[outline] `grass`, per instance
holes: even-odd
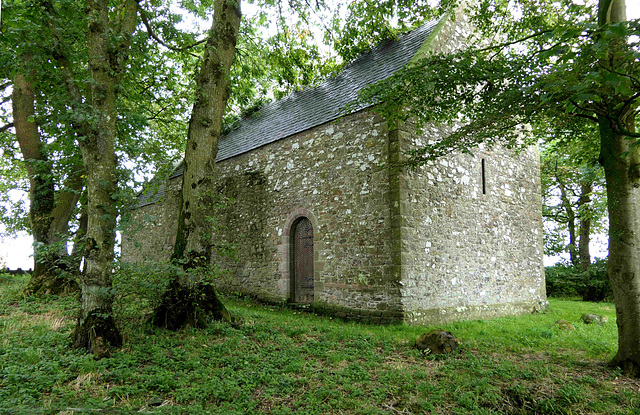
[[[437,327],[452,331],[463,342],[460,352],[447,357],[424,356],[410,345],[426,327],[392,326],[382,327],[343,322],[283,308],[260,305],[246,299],[226,298],[226,304],[244,323],[238,330],[216,322],[205,330],[161,331],[144,325],[144,310],[136,309],[131,304],[121,309],[126,346],[112,357],[100,360],[68,348],[78,301],[71,297],[52,297],[42,300],[19,295],[27,280],[23,277],[0,276],[0,414],[152,413],[165,414],[477,414],[640,414],[640,381],[623,377],[605,364],[615,353],[616,339],[615,314],[611,304],[553,300],[548,313],[484,321],[459,322]],[[609,323],[603,326],[585,325],[578,320],[585,311],[609,316]],[[577,329],[569,333],[553,327],[555,321],[560,319],[570,320]]]

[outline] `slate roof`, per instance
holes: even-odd
[[[239,155],[268,144],[329,122],[348,114],[363,109],[365,106],[344,111],[345,106],[356,99],[360,90],[390,76],[407,64],[415,55],[436,26],[437,20],[425,24],[405,34],[400,35],[397,40],[388,40],[360,56],[346,67],[341,73],[328,79],[316,87],[308,88],[295,92],[283,99],[266,104],[249,118],[242,121],[239,126],[220,139],[217,162]],[[156,192],[150,191],[139,195],[139,206],[155,203],[164,196],[164,186],[159,186]],[[170,178],[180,177],[183,173],[182,164],[171,174]]]
[[[283,99],[267,104],[250,118],[243,121],[238,128],[230,132],[220,140],[217,161],[221,161],[273,142],[334,120],[345,115],[343,108],[357,97],[358,92],[365,87],[388,77],[407,64],[413,57],[431,32],[437,22],[430,22],[402,36],[397,40],[387,41],[370,51],[362,55],[349,65],[340,74],[330,78],[316,87],[308,88],[295,92]],[[355,108],[350,112],[354,112],[363,108]]]

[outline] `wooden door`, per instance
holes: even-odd
[[[310,303],[314,301],[314,268],[313,247],[314,243],[313,234],[313,227],[311,222],[308,218],[304,217],[294,223],[293,228],[293,261],[292,265],[293,275],[293,285],[292,290],[294,302],[303,303]]]

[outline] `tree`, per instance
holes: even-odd
[[[192,111],[188,129],[177,236],[171,260],[186,270],[202,270],[210,266],[212,243],[206,211],[213,202],[212,187],[215,171],[215,162],[218,149],[218,142],[222,132],[222,123],[230,93],[230,71],[234,58],[241,17],[240,1],[215,0],[213,21],[206,44],[200,70],[197,79],[196,99]],[[231,317],[225,307],[217,298],[214,287],[200,276],[196,282],[181,281],[179,277],[174,278],[154,314],[154,324],[175,329],[187,324],[197,327],[206,325],[205,315],[210,314],[215,318],[231,321]]]
[[[208,316],[233,322],[233,318],[218,299],[211,281],[204,277],[212,261],[212,252],[216,244],[207,212],[216,202],[218,197],[212,187],[215,177],[215,160],[230,92],[230,80],[234,81],[232,99],[237,107],[253,107],[252,102],[259,102],[269,89],[277,98],[298,87],[310,84],[338,67],[333,59],[322,60],[316,45],[310,42],[309,31],[297,23],[291,23],[282,12],[283,2],[275,2],[278,13],[276,20],[278,33],[256,49],[251,40],[240,45],[240,64],[232,67],[236,43],[239,37],[240,23],[239,3],[216,1],[214,19],[206,44],[203,61],[197,79],[196,95],[188,130],[177,237],[171,261],[183,268],[171,282],[154,314],[153,320],[156,325],[173,329],[188,325],[202,327],[206,325]],[[291,2],[289,12],[308,24],[311,5]],[[264,67],[257,71],[247,65],[248,57],[242,50],[254,46],[252,56],[259,56],[259,63]],[[390,2],[383,12],[387,15],[395,10],[395,2]],[[261,95],[248,85],[257,83],[264,87]],[[266,14],[260,13],[257,26],[266,24]],[[313,11],[319,11],[327,6],[320,0]],[[261,5],[265,10],[274,3],[266,1]],[[245,34],[255,34],[254,30],[245,28]],[[379,15],[383,15],[378,8],[374,10]],[[264,82],[264,78],[271,78],[271,82]]]
[[[572,129],[550,130],[546,127],[536,129],[536,136],[544,138],[541,160],[543,215],[545,222],[545,252],[552,255],[569,252],[571,264],[585,272],[591,262],[589,246],[592,231],[599,231],[604,228],[602,222],[605,216],[606,195],[604,193],[604,174],[598,162],[599,147],[593,137],[598,135],[594,127],[581,121],[571,125]],[[568,235],[569,245],[565,244]]]
[[[416,118],[419,127],[429,122],[455,123],[454,131],[440,142],[414,151],[409,163],[421,164],[455,150],[469,152],[481,141],[515,148],[535,142],[525,124],[535,121],[561,125],[577,117],[594,123],[599,131],[599,160],[605,172],[609,225],[609,252],[608,271],[614,292],[618,329],[618,351],[612,362],[631,375],[640,375],[640,221],[638,135],[635,131],[640,95],[639,39],[627,36],[640,30],[639,21],[626,21],[624,0],[602,0],[596,5],[565,0],[553,3],[535,0],[507,2],[484,0],[469,7],[472,22],[482,41],[451,55],[433,54],[369,89],[361,99],[367,102],[379,102],[379,111],[386,116],[402,112],[402,119]]]
[[[100,354],[105,346],[119,347],[122,343],[122,338],[114,321],[112,312],[113,298],[111,286],[117,212],[115,198],[117,186],[117,162],[115,148],[118,115],[117,102],[121,73],[126,69],[131,39],[137,23],[137,3],[133,0],[125,0],[119,4],[113,17],[108,0],[89,0],[87,4],[87,38],[88,61],[92,82],[90,88],[91,122],[84,123],[87,134],[78,140],[87,174],[87,217],[88,221],[85,239],[85,269],[81,276],[82,300],[82,313],[73,335],[73,345]],[[78,92],[71,86],[70,91],[72,98],[79,99]]]
[[[10,5],[5,16],[5,30],[2,41],[11,45],[0,52],[1,69],[0,78],[7,80],[2,91],[6,94],[3,103],[11,101],[11,109],[4,118],[5,124],[0,133],[2,137],[3,157],[9,160],[6,167],[18,171],[25,169],[29,188],[29,219],[28,224],[10,219],[14,230],[27,226],[34,237],[34,271],[26,291],[30,293],[57,293],[77,286],[71,275],[77,271],[67,253],[66,247],[69,231],[69,224],[84,185],[82,164],[79,157],[66,150],[75,138],[75,131],[62,131],[55,119],[47,119],[46,115],[51,103],[42,97],[44,84],[50,91],[60,80],[54,72],[44,73],[52,66],[41,52],[50,46],[44,33],[42,14],[35,8],[30,8],[16,14],[19,5]],[[22,176],[11,173],[3,176],[2,187],[14,186],[24,180]],[[17,151],[22,157],[11,157]]]
[[[40,265],[49,266],[56,252],[48,235],[57,229],[51,227],[59,222],[67,226],[70,215],[76,207],[86,176],[87,198],[87,224],[84,248],[85,269],[80,278],[82,293],[82,312],[73,336],[73,345],[98,353],[105,351],[104,346],[119,346],[122,341],[112,316],[111,270],[115,243],[117,165],[115,148],[118,114],[116,104],[120,89],[119,78],[125,68],[131,36],[136,25],[136,2],[131,0],[112,9],[107,1],[89,1],[86,18],[79,19],[77,3],[73,1],[54,3],[48,0],[38,0],[24,9],[18,4],[12,4],[13,34],[20,64],[11,59],[11,51],[2,56],[14,74],[13,115],[17,139],[21,146],[31,183],[31,228],[36,244],[49,246],[36,246],[36,271]],[[62,191],[55,197],[54,180],[61,178],[54,174],[50,157],[53,153],[63,165],[75,160],[77,167],[66,177],[79,184],[69,197]],[[38,126],[49,125],[49,135],[46,140],[39,136]],[[60,278],[60,266],[47,269],[52,279]],[[74,141],[80,146],[82,163],[78,163],[80,156]],[[51,150],[54,142],[59,145],[57,153]],[[65,211],[55,208],[65,201]],[[79,42],[85,36],[86,44]]]
[[[635,131],[640,87],[638,57],[632,58],[623,53],[627,50],[626,36],[621,36],[611,42],[610,48],[597,64],[607,69],[606,76],[614,75],[610,81],[614,89],[614,99],[606,103],[592,102],[593,106],[600,110],[596,112],[601,144],[600,160],[605,172],[608,195],[608,210],[610,219],[609,242],[609,262],[608,271],[615,297],[619,348],[612,362],[624,368],[626,372],[640,376],[640,188],[640,158],[634,137],[640,137]],[[601,0],[598,21],[600,27],[609,25],[619,31],[617,23],[626,19],[624,1]],[[620,77],[628,77],[631,81],[633,88],[621,89],[616,88]]]
[[[14,75],[12,99],[14,124],[17,138],[28,173],[30,185],[30,204],[29,215],[31,232],[34,238],[34,269],[26,293],[49,293],[56,294],[71,289],[77,289],[77,285],[72,276],[74,269],[66,251],[66,244],[69,222],[73,214],[83,188],[82,165],[75,158],[64,187],[55,192],[53,166],[49,159],[44,143],[35,120],[35,93],[32,82],[18,69]]]
[[[0,48],[0,78],[4,80],[2,104],[11,102],[1,108],[4,125],[0,130],[3,162],[2,189],[24,189],[29,191],[29,212],[3,192],[2,220],[11,232],[28,229],[34,237],[35,269],[27,289],[28,293],[55,293],[66,286],[77,285],[73,277],[79,273],[81,240],[75,238],[72,256],[67,255],[70,220],[77,229],[76,237],[84,233],[85,220],[79,220],[79,201],[83,192],[86,177],[81,154],[76,143],[79,138],[86,136],[88,115],[86,95],[89,75],[86,62],[87,50],[79,39],[83,38],[86,26],[82,9],[76,0],[62,1],[37,0],[26,4],[14,0],[3,8],[3,35],[0,42],[7,47]],[[182,107],[173,100],[169,106],[156,93],[153,101],[148,95],[157,91],[159,82],[151,82],[142,76],[133,82],[129,77],[125,78],[125,94],[119,105],[117,152],[129,159],[133,153],[147,163],[157,154],[166,154],[167,145],[159,146],[153,136],[167,137],[158,126],[155,133],[145,140],[139,140],[148,124],[154,123],[162,127],[175,122],[167,107],[179,112]],[[136,66],[158,77],[166,76],[175,82],[179,77],[167,76],[171,70],[157,70],[163,67],[143,48],[137,47],[142,62]],[[136,130],[135,139],[128,139],[133,135],[132,130]]]
[[[116,219],[123,201],[122,193],[132,193],[122,186],[128,177],[117,161],[142,160],[142,166],[164,161],[167,153],[177,154],[182,144],[176,137],[174,125],[180,123],[180,114],[184,112],[184,67],[189,65],[189,58],[175,59],[167,66],[168,52],[159,53],[157,43],[149,42],[147,33],[136,30],[139,5],[134,1],[123,1],[114,6],[105,1],[88,3],[89,14],[74,0],[54,1],[36,0],[27,6],[13,3],[3,11],[8,35],[2,41],[12,44],[0,53],[4,77],[24,79],[28,88],[14,88],[14,110],[5,118],[14,120],[1,129],[8,151],[12,149],[14,139],[31,152],[24,157],[28,168],[50,169],[30,175],[32,192],[47,191],[33,200],[32,211],[42,212],[41,205],[51,206],[65,200],[65,188],[54,184],[76,177],[69,172],[78,172],[87,183],[87,191],[81,196],[79,233],[86,235],[86,244],[74,244],[74,252],[82,245],[85,258],[85,271],[80,278],[83,291],[83,312],[74,336],[74,345],[96,352],[103,351],[102,345],[117,346],[122,342],[110,312],[113,296],[111,285],[111,269],[113,265]],[[162,17],[172,27],[177,19],[159,4],[153,15]],[[63,212],[56,208],[47,216],[37,215],[55,224],[64,218]],[[190,43],[192,38],[173,31],[174,41]],[[76,208],[81,191],[75,191],[68,205]],[[42,235],[40,221],[31,230]],[[16,137],[6,133],[15,125]],[[50,266],[51,276],[61,271]],[[73,161],[81,169],[69,169]],[[35,252],[58,252],[45,246],[46,250]]]
[[[239,4],[216,0],[214,20],[208,37],[200,70],[197,79],[196,98],[189,123],[176,242],[172,256],[172,262],[179,265],[187,274],[180,272],[171,282],[159,305],[154,312],[153,320],[156,325],[174,329],[187,325],[205,327],[207,316],[233,322],[233,318],[218,299],[212,284],[203,275],[211,263],[215,243],[207,211],[215,204],[217,196],[212,186],[215,178],[215,161],[225,113],[230,92],[230,77],[240,25]],[[275,95],[280,97],[294,88],[312,83],[337,66],[331,58],[321,63],[317,46],[309,42],[308,30],[301,29],[299,24],[291,24],[282,11],[285,2],[275,2],[278,13],[276,20],[278,33],[266,43],[267,53],[257,51],[276,82],[270,86]],[[319,12],[327,7],[323,1],[318,1],[314,10],[309,3],[290,2],[290,14],[299,16],[307,25],[310,11]],[[400,7],[394,1],[384,3],[384,7],[366,7],[369,16],[376,16],[379,22],[396,13]],[[379,39],[370,33],[376,27],[369,26],[364,36],[357,42],[359,52]],[[361,13],[362,7],[354,7],[351,16],[353,21],[362,26],[368,20]],[[356,49],[344,47],[343,54],[347,59],[352,58]],[[246,95],[246,91],[235,88],[235,99]],[[258,24],[266,24],[265,14],[261,13]],[[274,2],[265,1],[261,6],[265,9]],[[408,9],[404,13],[405,17],[416,15]],[[349,39],[351,27],[348,32],[344,27],[345,39]],[[256,81],[250,76],[249,83]],[[195,283],[191,278],[195,272]]]

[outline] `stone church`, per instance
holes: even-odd
[[[432,126],[419,135],[409,126],[393,128],[372,107],[344,110],[362,88],[387,77],[429,51],[447,52],[460,47],[466,36],[465,16],[457,16],[455,20],[444,18],[382,44],[350,63],[342,72],[314,88],[307,88],[266,106],[221,139],[217,161],[217,190],[236,201],[228,210],[215,215],[222,226],[216,237],[236,247],[235,261],[221,261],[232,277],[220,280],[218,288],[252,295],[266,300],[306,303],[317,311],[355,320],[382,323],[402,321],[411,324],[430,324],[461,319],[475,319],[532,312],[546,305],[544,280],[539,158],[535,147],[516,154],[502,149],[480,147],[471,155],[449,155],[415,170],[394,168],[405,152],[439,138],[443,129]],[[182,170],[178,168],[163,186],[140,194],[135,215],[139,230],[124,237],[122,249],[124,261],[168,260],[176,233]]]

